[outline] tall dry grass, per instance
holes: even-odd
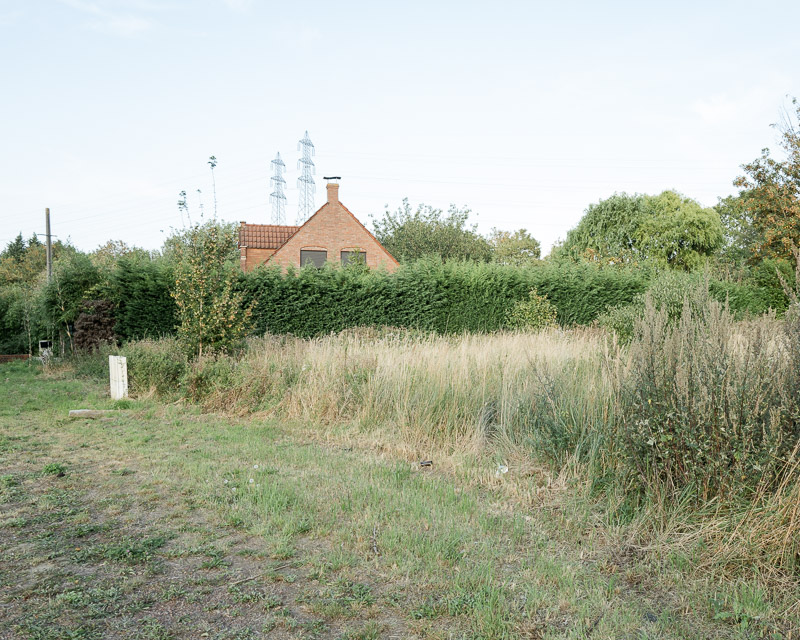
[[[218,359],[195,364],[185,381],[188,395],[212,409],[272,412],[284,418],[326,423],[349,422],[368,430],[391,431],[396,439],[412,443],[435,443],[438,447],[477,448],[494,438],[548,449],[554,458],[561,460],[564,451],[578,445],[587,426],[609,412],[610,388],[602,372],[605,343],[599,332],[553,330],[537,334],[509,333],[447,337],[401,331],[363,329],[311,340],[269,336],[251,340],[244,359]],[[543,424],[544,430],[530,430],[531,424]],[[547,447],[550,440],[559,442],[558,448]]]
[[[794,575],[800,565],[800,457],[800,318],[792,314],[737,323],[727,309],[700,291],[688,302],[677,324],[649,303],[629,345],[620,346],[607,334],[591,330],[444,336],[392,329],[358,329],[316,339],[270,336],[251,340],[243,354],[183,364],[180,393],[212,410],[266,414],[334,431],[343,425],[410,457],[433,451],[442,456],[486,452],[523,458],[584,487],[583,496],[603,507],[605,522],[626,527],[630,538],[645,546],[707,545],[711,560],[720,566],[784,577]],[[142,390],[157,373],[166,350],[140,344],[129,347],[132,382]],[[136,353],[145,365],[137,370]],[[174,362],[168,377],[176,380]]]

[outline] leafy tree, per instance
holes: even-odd
[[[676,268],[693,269],[715,252],[722,242],[722,227],[716,210],[702,208],[698,203],[673,191],[666,191],[657,196],[617,194],[590,206],[577,226],[568,233],[566,240],[556,253],[577,259],[587,257],[596,261],[627,262],[640,262],[649,261]]]
[[[768,148],[763,149],[760,157],[752,162],[743,166],[745,174],[735,179],[734,184],[742,189],[740,196],[742,203],[760,236],[754,251],[755,260],[765,257],[792,259],[791,245],[800,246],[800,104],[796,98],[791,101],[794,112],[788,111],[781,123],[774,125],[781,133],[780,146],[786,157],[781,161],[772,157]]]
[[[173,283],[172,266],[164,259],[154,259],[145,252],[137,252],[124,255],[118,259],[110,277],[112,297],[116,304],[116,333],[124,340],[139,339],[147,337],[157,337],[174,333],[176,322],[176,311],[175,302],[170,293]]]
[[[149,255],[147,251],[127,245],[123,240],[109,240],[93,251],[90,256],[94,264],[101,268],[109,269],[113,268],[122,257],[131,255],[135,253],[138,254]]]
[[[43,299],[46,316],[51,323],[58,328],[60,334],[64,331],[71,349],[73,345],[72,325],[81,311],[83,301],[89,299],[96,298],[102,281],[101,273],[86,255],[78,252],[74,252],[54,262],[53,279],[44,287]]]
[[[46,250],[44,244],[38,241],[34,236],[28,241],[28,245],[24,250],[20,259],[18,260],[9,256],[0,256],[0,286],[11,284],[31,284],[39,278],[46,268]],[[75,249],[69,245],[64,244],[59,241],[53,244],[53,256],[54,262],[58,259],[74,253]]]
[[[742,195],[720,198],[715,208],[720,218],[723,231],[723,242],[719,253],[721,258],[737,264],[742,264],[752,261],[756,249],[763,241],[763,237],[756,227],[750,209],[746,206]]]
[[[517,266],[524,266],[537,262],[541,256],[541,246],[538,240],[531,236],[526,229],[520,229],[514,232],[504,231],[494,228],[488,238],[493,251],[493,260],[501,264]]]
[[[522,329],[536,332],[556,326],[557,310],[545,296],[538,295],[535,289],[531,289],[527,298],[516,301],[506,313],[506,322],[511,328]]]
[[[721,246],[723,239],[723,232],[718,213],[712,208],[703,208],[696,202],[673,191],[666,191],[657,196],[644,196],[644,205],[647,215],[637,230],[637,241],[638,249],[645,257],[675,268],[691,270],[699,266]]]
[[[638,230],[646,216],[643,197],[636,194],[616,193],[610,197],[589,205],[578,225],[568,232],[566,240],[559,248],[557,253],[577,259],[588,253],[601,258],[616,258],[622,261],[630,261],[638,256],[636,242]]]
[[[174,262],[175,285],[172,294],[177,307],[178,327],[178,338],[188,354],[199,357],[211,352],[229,350],[244,336],[252,309],[243,305],[243,293],[234,289],[240,272],[235,260],[235,230],[233,225],[224,225],[213,221],[200,225],[196,225],[170,239],[170,254]]]
[[[467,208],[460,209],[452,204],[446,214],[443,210],[420,204],[414,211],[406,197],[396,212],[390,212],[387,208],[382,219],[378,220],[373,219],[373,228],[376,237],[390,253],[399,260],[413,260],[424,257],[437,256],[444,260],[464,260],[489,261],[492,256],[492,250],[488,241],[477,232],[477,225],[468,226],[467,222],[471,211]]]

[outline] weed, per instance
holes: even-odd
[[[141,564],[150,560],[154,552],[164,546],[170,537],[161,535],[140,540],[130,539],[123,540],[116,544],[107,545],[103,545],[99,553],[103,558],[117,562],[122,562],[128,564]]]
[[[14,475],[10,474],[5,474],[0,477],[0,488],[10,488],[15,487],[19,485],[19,481]]]
[[[62,463],[49,463],[43,467],[42,472],[43,475],[52,475],[58,477],[62,477],[66,475],[66,468]]]
[[[356,629],[349,630],[340,636],[340,640],[376,640],[381,637],[381,634],[385,627],[379,623],[374,621],[370,621]]]

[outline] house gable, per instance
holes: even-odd
[[[280,246],[299,230],[300,226],[249,224],[242,221],[239,228],[238,237],[238,245],[240,252],[240,263],[243,271],[248,271],[268,260]]]
[[[327,251],[327,261],[341,264],[342,252],[351,252],[357,250],[366,253],[366,264],[371,268],[385,268],[389,271],[394,271],[399,264],[366,228],[338,199],[338,184],[332,183],[327,185],[328,193],[328,202],[313,215],[268,258],[269,264],[277,264],[284,268],[300,265],[301,251]]]

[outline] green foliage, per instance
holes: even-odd
[[[52,281],[45,286],[44,293],[44,300],[45,310],[50,320],[55,324],[65,325],[73,323],[80,311],[82,301],[88,298],[92,298],[96,287],[101,284],[101,274],[87,255],[76,252],[59,261],[54,265]]]
[[[719,253],[721,258],[735,264],[742,264],[752,260],[756,250],[763,242],[763,238],[754,223],[752,213],[746,205],[744,199],[741,195],[737,195],[719,199],[715,209],[719,215],[723,230],[723,242]]]
[[[437,257],[444,261],[453,260],[466,260],[489,261],[493,255],[489,242],[479,234],[475,224],[471,227],[466,225],[471,211],[466,208],[460,209],[452,204],[446,214],[442,210],[421,204],[413,211],[408,199],[404,199],[402,205],[393,213],[387,208],[382,219],[373,221],[374,234],[384,247],[397,259],[401,261],[414,260],[425,257]]]
[[[316,336],[355,326],[395,326],[445,333],[493,331],[507,327],[507,311],[518,301],[526,299],[532,288],[545,296],[556,309],[558,322],[563,325],[588,324],[609,307],[630,301],[647,286],[645,278],[636,272],[622,269],[601,269],[595,265],[567,263],[561,265],[542,263],[525,269],[490,263],[476,263],[425,259],[403,264],[393,275],[382,271],[327,268],[290,271],[286,274],[275,268],[260,268],[241,276],[239,286],[245,295],[245,304],[252,304],[255,333],[290,333],[301,336]]]
[[[173,278],[172,266],[166,260],[155,260],[148,256],[132,254],[119,257],[111,274],[111,287],[113,298],[116,303],[116,323],[115,330],[122,340],[132,340],[173,334],[177,323],[175,302],[170,294]]]
[[[34,236],[27,241],[27,246],[19,244],[20,237],[8,246],[0,256],[0,287],[12,284],[32,284],[43,277],[46,266],[46,250],[44,245]],[[68,255],[75,253],[75,248],[56,241],[53,245],[53,260],[57,261]]]
[[[163,396],[171,397],[179,391],[184,377],[188,369],[188,360],[176,338],[171,337],[158,340],[144,340],[127,342],[118,352],[127,358],[129,383],[133,393],[140,394],[145,394],[153,390]]]
[[[637,231],[637,239],[638,249],[645,257],[667,266],[687,270],[691,270],[703,265],[706,258],[712,255],[722,244],[723,236],[719,215],[714,209],[708,208],[704,209],[696,202],[671,191],[666,191],[656,197],[644,196],[644,204],[647,214]]]
[[[532,264],[539,260],[541,256],[541,247],[539,241],[529,234],[525,228],[512,232],[504,231],[494,228],[491,233],[489,239],[493,254],[493,260],[503,265],[524,266]]]
[[[636,244],[639,228],[647,215],[642,197],[638,195],[619,194],[615,193],[611,197],[589,205],[578,225],[568,232],[566,240],[558,249],[558,253],[577,259],[581,257],[588,251],[603,258],[616,258],[623,261],[630,261],[638,256]]]
[[[794,283],[795,277],[794,270],[790,261],[782,258],[765,258],[752,267],[750,274],[750,280],[757,289],[764,303],[764,307],[773,309],[779,312],[783,312],[788,308],[789,302],[780,280],[781,276],[790,286]]]
[[[16,284],[0,288],[0,353],[32,353],[39,335],[45,335],[46,329],[37,297],[37,292],[32,286]]]
[[[535,289],[531,289],[526,299],[517,300],[507,312],[506,319],[507,325],[512,328],[538,331],[556,326],[556,319],[557,313],[555,308],[545,296],[538,295]]]
[[[21,262],[24,256],[26,248],[22,234],[20,232],[17,237],[13,241],[9,242],[5,249],[0,254],[0,258],[9,258],[17,262]]]
[[[66,475],[66,467],[62,464],[53,462],[45,465],[42,470],[42,475],[52,475],[60,477]]]
[[[173,244],[173,251],[175,282],[171,294],[175,301],[179,321],[178,338],[184,350],[193,356],[202,357],[204,353],[229,350],[244,337],[250,314],[250,307],[242,305],[243,295],[233,288],[240,270],[234,260],[236,247],[233,227],[212,222],[190,228],[179,236]]]
[[[669,326],[674,326],[681,318],[687,299],[695,312],[699,311],[708,297],[722,304],[727,304],[731,312],[738,317],[758,315],[767,311],[769,307],[764,298],[763,291],[750,285],[711,279],[709,274],[693,273],[668,270],[659,273],[650,281],[647,291],[636,295],[631,304],[619,306],[609,309],[598,317],[598,324],[614,332],[624,341],[630,340],[633,335],[635,323],[643,315],[647,299],[659,311],[664,311]]]
[[[800,246],[800,103],[796,98],[792,100],[792,110],[785,113],[784,121],[777,126],[781,134],[780,145],[785,158],[781,160],[771,157],[769,149],[764,149],[760,157],[752,162],[743,166],[746,175],[738,177],[733,183],[741,189],[740,197],[742,208],[758,234],[758,243],[754,246],[753,258],[757,260],[766,257],[791,259],[791,246]]]
[[[630,350],[631,370],[621,390],[622,445],[631,478],[648,491],[676,496],[688,486],[697,500],[704,501],[716,496],[753,492],[781,479],[797,442],[797,418],[800,413],[800,318],[777,321],[773,318],[738,326],[728,308],[708,296],[685,301],[679,322],[671,327],[667,309],[657,309],[649,295],[642,319],[637,322]]]
[[[570,231],[564,244],[556,252],[574,259],[586,257],[603,262],[643,262],[652,261],[658,265],[687,270],[699,267],[722,245],[723,237],[719,215],[714,209],[704,209],[696,202],[672,191],[666,191],[657,196],[617,194],[590,206],[576,228]]]

